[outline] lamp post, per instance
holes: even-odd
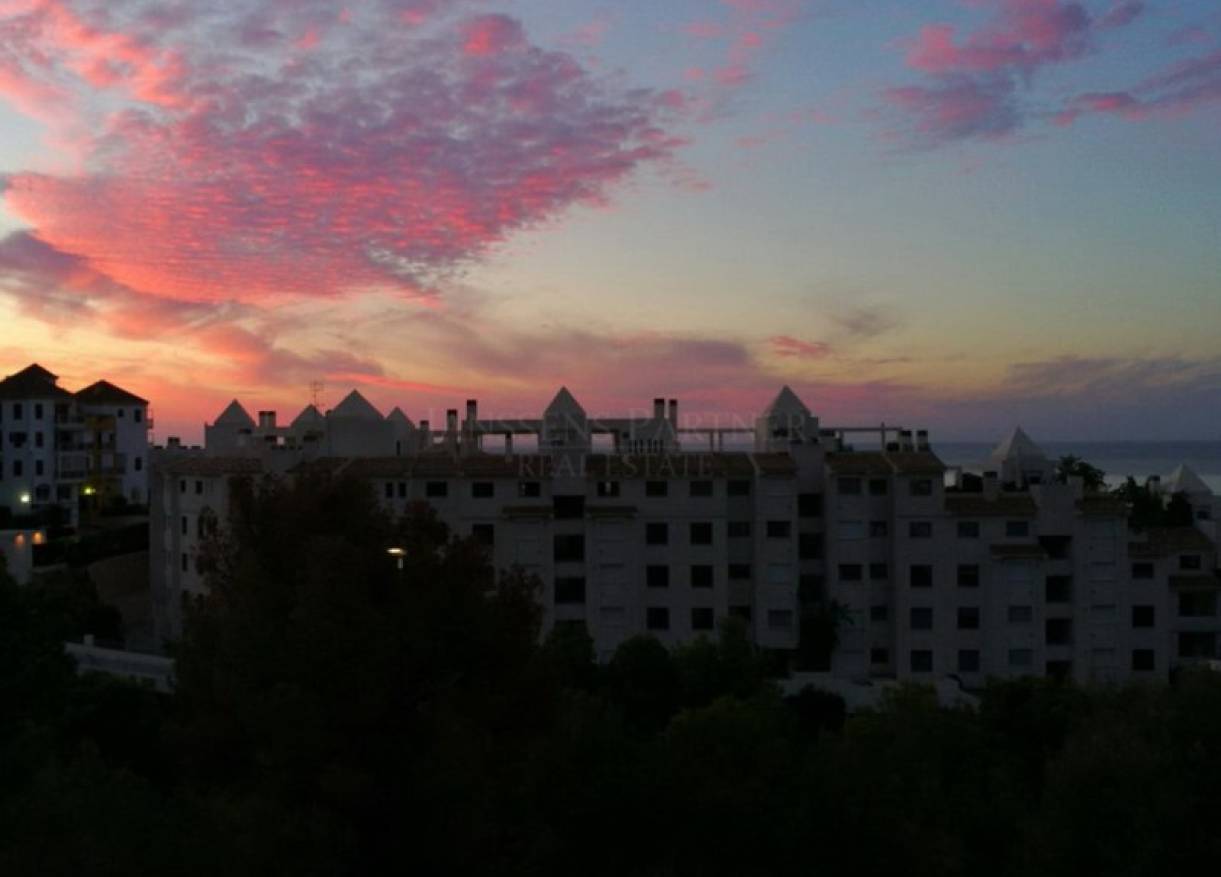
[[[391,547],[386,549],[387,554],[395,558],[397,570],[401,577],[404,570],[404,566],[406,551],[403,547]]]

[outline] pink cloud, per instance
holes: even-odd
[[[1006,77],[982,78],[958,76],[941,78],[930,86],[891,87],[882,94],[884,101],[913,120],[911,128],[892,135],[912,146],[931,148],[950,142],[974,138],[995,139],[1011,134],[1020,124],[1020,112],[1015,104],[1014,84]]]
[[[804,359],[824,359],[832,352],[830,346],[821,342],[807,342],[789,336],[781,335],[768,339],[773,354],[780,357]]]
[[[1074,97],[1054,118],[1055,123],[1064,126],[1071,125],[1083,116],[1093,114],[1111,115],[1130,121],[1142,121],[1160,118],[1177,118],[1196,112],[1205,107],[1221,104],[1221,50],[1198,57],[1177,62],[1126,91],[1105,93],[1088,93]]]

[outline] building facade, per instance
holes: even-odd
[[[923,433],[888,427],[827,427],[786,387],[750,427],[700,429],[680,427],[677,401],[655,400],[651,418],[593,418],[563,389],[538,419],[480,419],[474,400],[434,431],[426,420],[416,425],[398,409],[385,417],[355,392],[326,415],[311,406],[285,427],[268,411],[252,417],[235,401],[207,428],[205,448],[157,450],[152,490],[153,579],[160,634],[171,639],[180,628],[182,598],[206,588],[194,565],[199,542],[227,513],[230,479],[313,466],[367,480],[386,507],[402,512],[410,502],[428,502],[456,533],[484,541],[497,568],[520,567],[542,579],[545,625],[583,624],[603,659],[629,636],[647,632],[672,645],[712,631],[725,616],[742,617],[760,646],[819,661],[810,639],[831,614],[838,638],[828,669],[850,680],[955,678],[972,688],[990,677],[1057,674],[1084,682],[1166,677],[1174,666],[1218,658],[1217,558],[1210,528],[1215,497],[1195,489],[1196,526],[1132,533],[1126,506],[1108,493],[1088,493],[1079,479],[1057,480],[1054,463],[1019,429],[998,446],[986,472],[948,471]],[[877,447],[858,451],[851,442],[861,433]],[[1176,480],[1199,489],[1185,471]]]

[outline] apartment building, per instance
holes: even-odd
[[[119,497],[136,504],[147,503],[148,401],[103,380],[74,393],[58,385],[58,377],[36,363],[0,381],[0,508],[18,519],[60,508],[70,526],[78,523],[80,506],[113,501]]]
[[[167,448],[156,452],[152,506],[154,600],[162,636],[177,634],[182,596],[204,591],[194,561],[200,540],[226,516],[230,479],[269,472],[289,475],[307,466],[365,478],[386,507],[400,511],[416,500],[431,504],[455,532],[486,542],[498,569],[519,566],[541,578],[546,625],[583,624],[604,659],[629,636],[647,632],[672,645],[715,630],[718,620],[734,614],[746,620],[760,647],[796,651],[813,628],[812,617],[833,607],[839,639],[829,669],[849,679],[958,677],[969,688],[995,676],[1063,675],[1085,682],[1166,677],[1175,665],[1217,658],[1217,558],[1211,531],[1214,496],[1186,469],[1172,475],[1166,485],[1190,488],[1199,526],[1131,533],[1125,505],[1107,493],[1087,494],[1079,479],[1057,482],[1054,464],[1020,428],[998,445],[985,472],[948,471],[924,433],[889,427],[827,427],[786,387],[750,426],[702,428],[680,426],[677,400],[654,399],[652,417],[594,418],[563,388],[538,419],[480,419],[476,401],[448,412],[440,429],[412,421],[398,408],[385,417],[355,391],[325,415],[311,405],[285,427],[271,411],[252,417],[235,400],[207,429],[204,449]]]

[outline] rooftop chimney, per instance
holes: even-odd
[[[678,399],[669,399],[669,419],[674,429],[678,428]]]
[[[656,420],[661,420],[665,418],[665,411],[666,403],[664,398],[655,398],[653,401],[653,418]]]
[[[916,449],[920,451],[929,451],[929,435],[928,430],[918,430],[916,433]]]
[[[453,435],[457,432],[458,416],[458,409],[448,409],[446,415],[446,428],[447,434]]]
[[[477,399],[468,399],[466,402],[466,419],[472,430],[477,419]]]

